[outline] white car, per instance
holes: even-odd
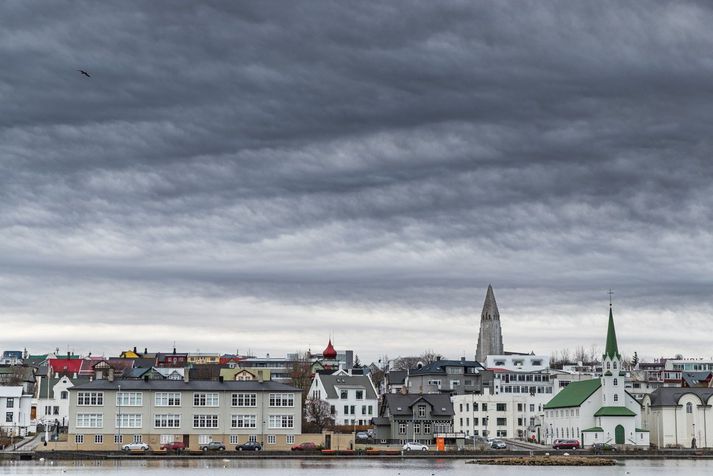
[[[137,451],[141,451],[145,452],[149,450],[150,448],[148,444],[142,442],[140,443],[132,443],[126,444],[122,446],[122,450],[125,452]]]
[[[429,450],[428,446],[420,443],[414,442],[408,442],[401,448],[405,451],[410,451],[414,450],[419,451],[427,451]]]

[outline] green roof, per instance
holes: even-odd
[[[618,351],[618,348],[616,336],[612,310],[610,305],[610,311],[609,316],[607,336],[604,357],[609,357],[613,360],[615,358],[620,359],[621,357]]]
[[[637,428],[634,430],[637,432],[649,432],[649,430]]]
[[[549,401],[543,408],[548,409],[574,407],[579,406],[597,390],[601,385],[600,379],[594,379],[577,382],[573,382],[568,385]]]
[[[594,427],[590,428],[582,430],[582,432],[602,432],[604,431],[603,428],[599,427]]]
[[[635,416],[636,413],[629,409],[625,407],[610,407],[612,406],[606,407],[606,406],[600,408],[594,415],[595,417],[608,416]]]

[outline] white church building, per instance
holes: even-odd
[[[621,355],[619,354],[611,306],[610,306],[606,346],[602,366],[603,375],[599,378],[571,383],[545,405],[544,429],[547,443],[551,444],[555,439],[578,439],[582,446],[590,446],[595,443],[602,443],[643,447],[649,447],[649,432],[642,429],[641,404],[625,390],[625,373],[621,366]]]

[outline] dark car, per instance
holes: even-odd
[[[493,440],[491,443],[491,448],[494,449],[498,450],[507,449],[507,444],[502,441],[498,440]]]
[[[203,445],[200,445],[200,450],[204,452],[213,451],[225,451],[225,446],[222,442],[218,441],[212,441],[208,443]]]
[[[177,441],[175,442],[166,443],[161,446],[161,450],[164,450],[168,452],[171,452],[180,453],[186,450],[184,443],[180,441]]]
[[[554,449],[579,449],[580,445],[579,441],[575,439],[555,439],[552,445]]]
[[[607,443],[595,443],[592,445],[592,449],[595,454],[600,454],[604,452],[616,452],[618,451],[616,447],[611,445]]]
[[[236,451],[262,451],[262,447],[259,443],[255,442],[249,441],[247,442],[236,446]]]
[[[311,442],[304,442],[299,444],[298,444],[291,447],[292,452],[293,451],[312,451],[317,450],[317,446],[315,443]]]

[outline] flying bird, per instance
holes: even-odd
[[[78,70],[81,74],[87,76],[87,77],[91,77],[89,73],[83,70]]]

